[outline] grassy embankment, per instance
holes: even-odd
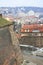
[[[0,18],[0,27],[4,27],[3,26],[11,24],[12,23],[3,18]]]

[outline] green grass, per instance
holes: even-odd
[[[8,21],[3,18],[0,18],[0,27],[10,24],[12,23]]]

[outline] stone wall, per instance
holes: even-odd
[[[28,33],[28,36],[23,36],[23,37],[21,37],[20,42],[21,44],[33,45],[33,46],[37,46],[37,47],[43,47],[43,33],[40,33],[42,36],[38,36],[38,35],[33,35],[34,33],[33,34],[31,33],[32,34]],[[35,33],[36,34],[36,33]],[[39,33],[38,33],[39,34]]]
[[[12,44],[14,48],[15,53],[16,55],[17,65],[21,65],[21,64],[23,61],[23,56],[19,46],[19,42],[16,36],[16,34],[13,30],[13,26],[11,25],[9,28],[9,29],[11,36]]]

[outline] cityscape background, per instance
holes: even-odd
[[[43,8],[39,7],[0,7],[0,14],[2,14],[2,16],[6,19],[11,21],[15,21],[19,23],[23,23],[24,25],[25,21],[27,23],[28,22],[33,23],[35,23],[33,22],[38,23],[40,20],[42,24],[43,22]]]

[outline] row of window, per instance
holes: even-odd
[[[38,30],[34,30],[31,32],[41,32]],[[25,32],[29,32],[29,29],[26,29]]]

